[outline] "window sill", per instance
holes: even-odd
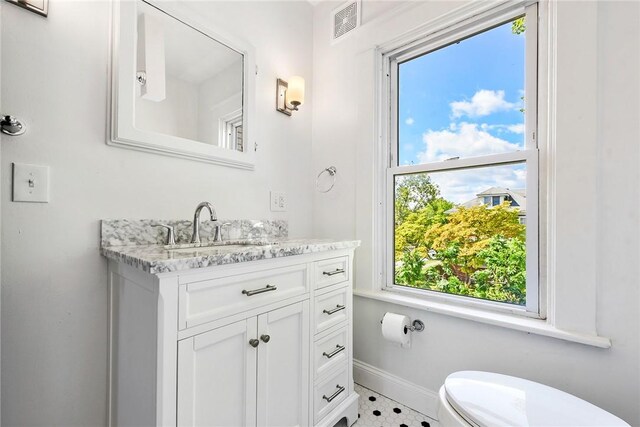
[[[474,308],[465,307],[426,300],[398,294],[391,291],[375,291],[354,289],[353,294],[359,297],[368,298],[405,306],[426,311],[460,318],[487,324],[563,340],[606,349],[611,348],[611,342],[609,338],[558,329],[544,320],[491,312]]]

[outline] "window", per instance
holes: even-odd
[[[387,77],[388,116],[384,121],[389,146],[383,188],[387,214],[384,218],[386,288],[466,304],[476,304],[537,316],[539,312],[538,255],[538,151],[536,139],[537,119],[537,4],[529,6],[517,6],[452,26],[455,30],[441,31],[383,56]]]
[[[219,119],[219,136],[220,146],[242,152],[243,150],[243,131],[242,110],[240,109],[224,116]]]

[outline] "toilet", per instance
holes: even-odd
[[[460,371],[448,376],[439,391],[438,418],[441,427],[503,427],[554,426],[593,427],[629,426],[626,422],[596,406],[568,393],[528,380],[500,374],[477,371]]]

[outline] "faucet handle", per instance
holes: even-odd
[[[222,224],[217,226],[217,227],[219,231],[219,241],[223,241],[223,235],[222,233],[224,229],[224,227],[228,227],[234,225],[230,222],[226,222]],[[230,235],[228,235],[228,240],[230,239]]]
[[[257,221],[251,225],[251,230],[250,228],[249,234],[250,238],[254,239],[264,237],[265,231],[264,227],[264,223],[261,221]]]
[[[163,227],[167,229],[168,230],[167,239],[167,245],[176,245],[175,238],[175,234],[174,227],[166,224],[159,223],[157,224],[151,224],[152,227]]]

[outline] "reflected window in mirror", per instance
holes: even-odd
[[[176,137],[238,151],[243,151],[242,135],[243,123],[243,92],[244,58],[242,54],[145,2],[138,2],[137,18],[136,71],[137,77],[134,126],[141,130]]]
[[[220,143],[220,146],[226,148],[243,152],[243,141],[242,139],[243,133],[242,110],[238,110],[220,118],[218,127],[220,131],[219,139]]]

